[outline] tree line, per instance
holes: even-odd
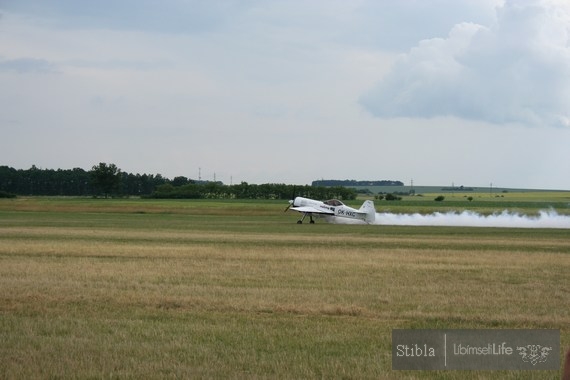
[[[347,200],[355,199],[357,194],[355,190],[338,186],[329,187],[319,186],[303,186],[279,184],[249,184],[245,182],[234,185],[225,185],[220,182],[198,181],[181,176],[170,179],[158,174],[135,174],[123,172],[114,164],[99,163],[87,171],[81,168],[67,169],[41,169],[33,166],[29,169],[16,169],[6,166],[0,166],[0,196],[22,195],[27,196],[99,196],[103,197],[116,196],[136,196],[152,198],[201,199],[234,199],[292,199],[296,196],[302,196],[317,199],[325,199],[336,198]]]
[[[107,191],[107,195],[149,195],[160,185],[169,181],[160,175],[134,174],[122,172],[112,164],[109,165],[102,163],[94,166],[89,172],[81,168],[67,169],[41,169],[34,166],[25,170],[0,165],[0,191],[11,194],[37,196],[92,196],[103,195]],[[101,167],[113,167],[117,170],[112,171],[113,183],[110,189],[102,187],[100,181],[96,176]]]

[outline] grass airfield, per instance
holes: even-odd
[[[336,225],[317,220],[316,225],[296,225],[297,213],[283,213],[286,201],[224,201],[114,200],[70,198],[19,198],[0,201],[0,378],[406,378],[449,379],[560,378],[560,373],[549,371],[391,371],[391,330],[395,328],[560,328],[562,349],[570,347],[570,230],[540,229]],[[470,209],[484,214],[509,209],[531,214],[552,206],[559,214],[569,215],[570,193],[484,196],[467,203],[459,194],[436,203],[431,196],[407,198],[400,202],[375,202],[378,212],[426,212]]]

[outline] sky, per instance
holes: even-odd
[[[457,185],[570,190],[570,2],[559,0],[105,0],[90,2],[69,0],[0,0],[0,164],[26,170],[33,165],[46,169],[90,168],[100,162],[113,163],[123,171],[226,182],[308,184],[317,179],[397,180],[418,186]]]

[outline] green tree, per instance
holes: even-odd
[[[100,193],[103,193],[106,199],[110,195],[118,190],[120,184],[121,178],[121,171],[117,168],[115,164],[98,163],[100,164],[93,166],[90,175],[91,179],[92,187]]]
[[[181,186],[186,185],[190,183],[190,181],[187,177],[183,176],[176,176],[171,182],[172,185],[176,187],[177,186]]]

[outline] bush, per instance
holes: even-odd
[[[388,201],[398,201],[402,199],[401,197],[393,194],[387,194],[385,198]]]
[[[16,195],[5,191],[0,191],[0,198],[16,198]]]
[[[441,195],[437,197],[433,200],[440,202],[444,200],[446,198],[442,195]]]

